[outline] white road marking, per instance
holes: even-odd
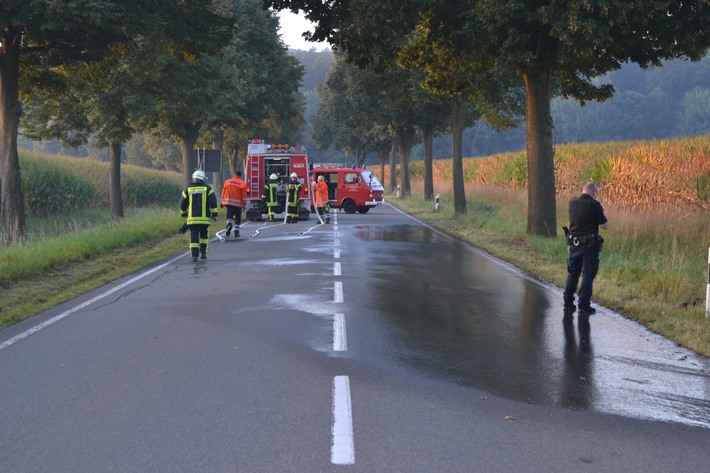
[[[351,400],[349,382],[348,376],[336,376],[333,381],[333,417],[332,434],[331,463],[341,465],[350,465],[355,463]]]
[[[334,302],[337,303],[343,303],[344,301],[342,282],[335,282],[334,285]]]
[[[335,259],[339,259],[340,257],[340,249],[338,248],[334,248],[334,250],[333,255]]]
[[[335,276],[341,276],[341,263],[339,262],[335,262],[333,268],[334,277]]]
[[[333,331],[333,351],[347,351],[347,336],[345,322],[345,315],[341,313],[334,314]]]
[[[338,238],[334,238],[334,247],[339,247],[339,240]]]
[[[161,269],[186,256],[182,253],[181,255],[169,261],[147,271],[99,295],[72,308],[25,331],[9,339],[0,345],[0,350],[6,348],[36,332],[59,321],[75,312],[80,310],[107,296],[112,294],[137,281],[152,273]]]

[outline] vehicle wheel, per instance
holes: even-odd
[[[357,206],[353,200],[346,200],[342,205],[342,209],[348,214],[354,214],[357,210]]]
[[[370,209],[370,207],[365,206],[363,207],[358,207],[357,210],[359,213],[363,214],[367,213]]]

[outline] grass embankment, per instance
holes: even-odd
[[[610,230],[603,231],[606,241],[602,254],[600,271],[595,282],[593,301],[608,307],[705,356],[710,356],[710,320],[705,317],[706,272],[710,231],[710,136],[653,142],[607,143],[559,146],[556,150],[557,203],[559,227],[568,224],[567,207],[568,199],[579,194],[581,186],[586,180],[593,179],[600,185],[600,197],[610,222]],[[454,216],[450,179],[450,161],[436,161],[435,166],[435,193],[441,193],[441,209],[435,213],[433,203],[423,200],[420,163],[413,164],[412,196],[402,200],[390,199],[392,203],[428,224],[473,244],[547,281],[563,287],[566,276],[566,246],[563,238],[544,238],[526,235],[527,211],[526,172],[519,152],[466,161],[467,214]]]
[[[32,241],[24,245],[7,247],[0,250],[0,328],[16,323],[60,303],[82,294],[180,251],[186,251],[185,238],[174,233],[181,221],[176,210],[158,209],[130,209],[123,221],[111,222],[110,212],[104,211],[103,216],[108,219],[108,223],[101,223],[96,211],[87,216],[78,211],[64,234]],[[46,218],[39,222],[33,218],[32,226],[47,224]]]
[[[108,208],[108,164],[84,159],[21,154],[22,181],[28,209],[27,240],[25,244],[0,248],[0,328],[8,326],[67,300],[186,248],[184,238],[176,236],[175,231],[181,222],[177,208],[182,179],[182,175],[127,166],[122,169],[122,184],[126,208],[124,220],[114,221]],[[140,205],[148,207],[133,208]]]

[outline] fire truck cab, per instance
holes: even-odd
[[[309,167],[306,147],[298,146],[292,147],[287,144],[267,144],[263,139],[251,139],[248,145],[245,167],[247,194],[246,216],[248,220],[263,220],[263,215],[266,211],[261,198],[265,186],[271,174],[275,173],[280,184],[277,195],[278,205],[275,213],[279,214],[286,210],[286,186],[292,173],[296,173],[298,180],[302,185],[299,198],[301,202],[299,210],[299,219],[307,220],[310,214],[309,195],[309,187],[310,183],[308,173]]]
[[[360,169],[350,168],[329,164],[313,164],[312,177],[315,182],[319,176],[323,175],[329,190],[329,202],[331,207],[341,209],[350,215],[356,212],[365,214],[373,207],[383,204],[383,187],[373,172],[366,168]]]

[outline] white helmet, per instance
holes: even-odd
[[[270,176],[271,181],[272,180],[276,180],[277,179],[277,175],[274,173],[273,172]]]
[[[291,173],[290,177],[292,178],[296,178],[298,177],[296,173],[294,172],[292,173]]]
[[[199,180],[204,181],[206,180],[206,176],[203,170],[196,170],[192,175],[192,179],[195,180]]]

